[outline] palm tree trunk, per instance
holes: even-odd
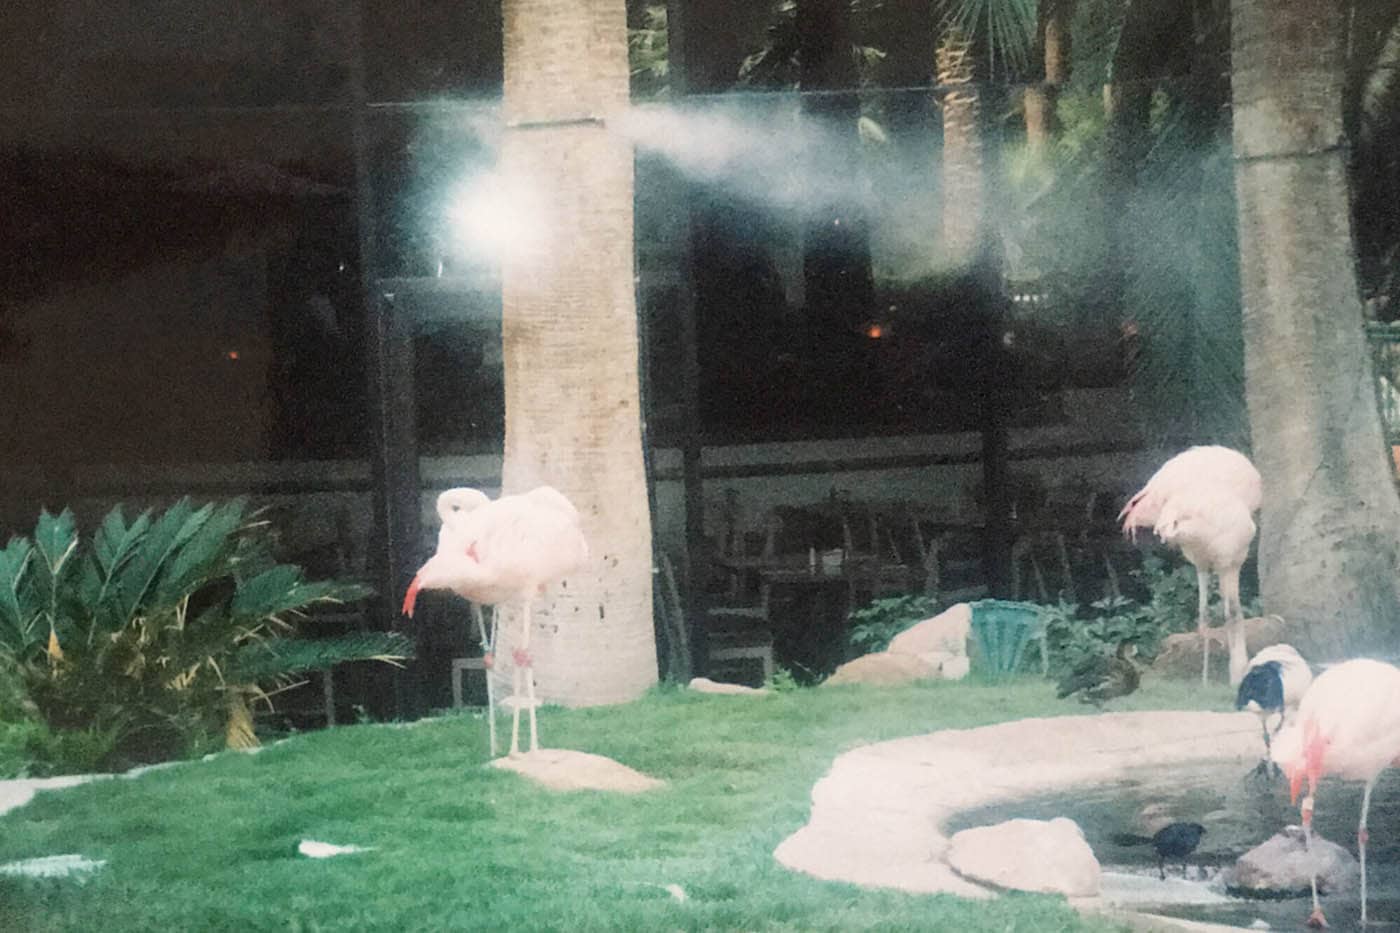
[[[505,0],[503,11],[505,65],[504,108],[507,131],[501,157],[503,173],[538,194],[543,211],[518,218],[528,238],[502,264],[506,428],[503,486],[517,492],[545,482],[561,489],[579,508],[592,555],[588,568],[534,603],[532,644],[540,700],[568,705],[586,705],[634,700],[657,680],[651,589],[651,531],[642,451],[633,235],[633,163],[630,145],[607,129],[607,120],[627,106],[629,89],[625,13],[623,0]],[[497,657],[510,658],[519,625],[505,621]]]
[[[1232,5],[1233,109],[1246,357],[1246,387],[1256,461],[1265,480],[1259,551],[1261,593],[1267,610],[1308,626],[1314,649],[1333,657],[1392,639],[1400,612],[1400,509],[1383,440],[1354,269],[1347,192],[1346,142],[1342,122],[1342,12],[1310,0],[1234,0]]]
[[[943,134],[943,174],[942,251],[947,261],[955,266],[968,265],[975,259],[982,244],[986,204],[984,159],[980,112],[980,101],[972,42],[959,28],[948,26],[935,52],[937,83],[942,92]]]
[[[1037,34],[1036,51],[1042,71],[1042,83],[1027,86],[1024,94],[1023,105],[1028,145],[1035,151],[1043,151],[1047,144],[1058,134],[1060,127],[1056,110],[1060,89],[1069,80],[1071,65],[1071,25],[1074,13],[1075,0],[1041,0],[1037,8]]]

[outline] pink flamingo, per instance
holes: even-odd
[[[1316,678],[1300,703],[1298,714],[1274,739],[1272,756],[1289,778],[1292,799],[1296,802],[1305,776],[1309,790],[1300,807],[1306,840],[1310,841],[1316,787],[1323,774],[1365,782],[1357,834],[1361,879],[1361,925],[1367,924],[1366,877],[1367,817],[1371,793],[1382,771],[1400,759],[1400,668],[1371,659],[1356,659],[1332,666]],[[1313,910],[1307,925],[1320,928],[1327,925],[1319,903],[1315,872],[1311,879]]]
[[[474,489],[449,489],[438,497],[438,513],[444,519],[437,552],[419,570],[405,594],[403,613],[411,618],[418,592],[423,589],[447,589],[477,604],[496,606],[518,600],[522,609],[522,634],[513,653],[512,686],[513,710],[511,755],[519,754],[520,695],[523,676],[529,714],[532,751],[539,748],[532,661],[529,651],[531,603],[547,585],[581,569],[588,560],[588,549],[580,525],[579,512],[565,496],[553,487],[543,486],[522,494],[505,496],[493,501]],[[494,642],[494,634],[485,647],[489,651]]]
[[[1118,516],[1125,534],[1133,539],[1138,528],[1150,527],[1162,541],[1178,547],[1196,570],[1198,587],[1198,628],[1203,644],[1202,682],[1207,682],[1209,663],[1209,586],[1212,573],[1218,578],[1226,623],[1232,685],[1239,685],[1248,663],[1239,593],[1239,574],[1256,531],[1253,515],[1262,502],[1262,477],[1247,457],[1234,450],[1219,446],[1195,446],[1169,459],[1126,504]]]

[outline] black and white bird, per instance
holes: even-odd
[[[1280,772],[1270,758],[1272,739],[1296,710],[1313,680],[1312,671],[1304,658],[1289,644],[1278,644],[1262,649],[1251,659],[1237,691],[1236,709],[1252,711],[1259,717],[1265,744],[1264,757],[1253,773],[1259,776],[1268,776],[1271,768],[1275,776]],[[1271,730],[1270,719],[1276,716],[1278,720]]]

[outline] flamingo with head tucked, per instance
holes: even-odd
[[[522,494],[508,495],[492,501],[475,489],[450,489],[439,496],[438,510],[444,521],[437,552],[419,569],[404,598],[403,614],[412,616],[418,592],[424,589],[447,589],[478,604],[496,606],[514,601],[522,606],[522,631],[513,655],[513,710],[511,755],[519,754],[520,686],[523,675],[530,722],[531,750],[539,748],[532,663],[529,651],[531,604],[547,585],[582,569],[589,557],[578,511],[564,495],[552,487],[543,486]]]
[[[1209,577],[1218,577],[1227,628],[1231,683],[1237,685],[1245,673],[1247,657],[1239,592],[1239,574],[1256,531],[1253,515],[1262,503],[1262,478],[1249,459],[1237,451],[1219,446],[1196,446],[1169,459],[1129,501],[1118,515],[1124,531],[1131,539],[1139,528],[1150,527],[1162,541],[1179,548],[1196,569],[1198,588],[1198,628],[1203,644],[1202,682],[1207,682],[1209,663]]]

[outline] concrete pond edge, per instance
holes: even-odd
[[[973,898],[991,898],[997,892],[959,876],[944,860],[950,843],[945,829],[956,815],[974,808],[1104,782],[1144,768],[1167,768],[1185,763],[1234,762],[1246,769],[1261,753],[1257,719],[1250,713],[1154,711],[1026,719],[972,729],[942,731],[863,746],[840,755],[812,789],[809,822],[779,844],[773,855],[785,867],[822,879],[917,893],[946,893]],[[1072,906],[1147,930],[1226,930],[1235,928],[1172,919],[1123,909],[1095,897],[1069,900]]]

